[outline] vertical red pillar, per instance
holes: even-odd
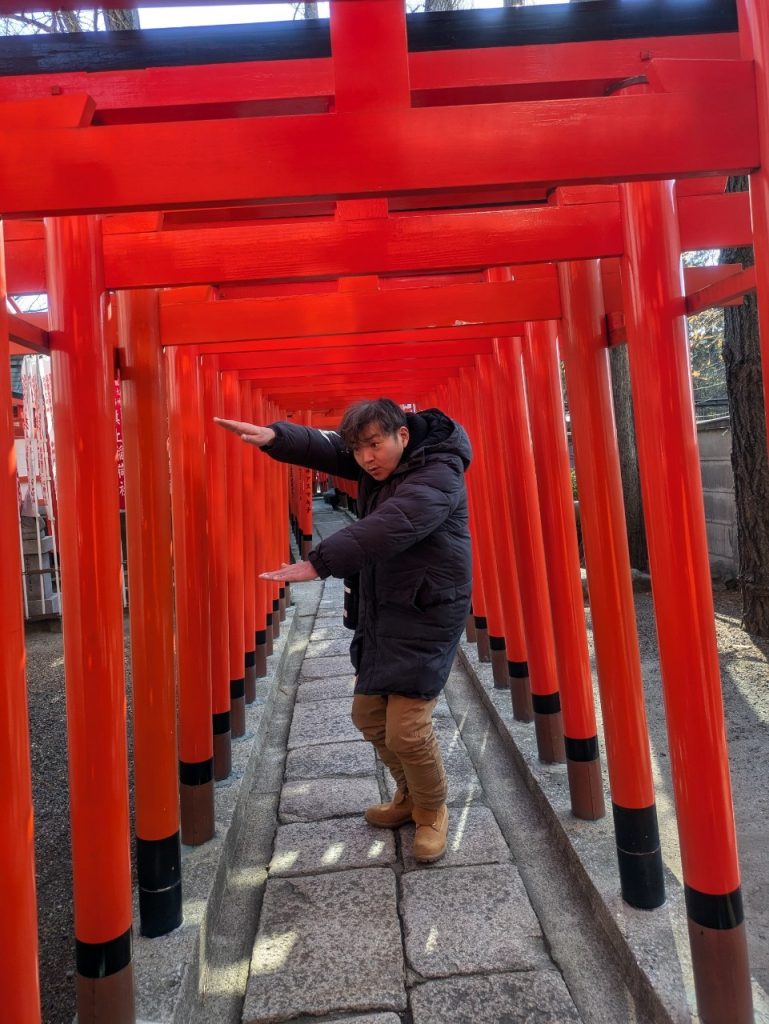
[[[298,494],[298,510],[300,533],[300,556],[305,561],[313,545],[312,486],[313,475],[312,470],[300,468],[298,480],[299,485]],[[303,421],[305,426],[312,427],[312,415],[309,411],[304,414]]]
[[[534,719],[529,673],[529,664],[526,657],[527,641],[524,635],[524,625],[516,551],[512,529],[514,510],[512,504],[513,494],[508,485],[509,460],[500,453],[507,453],[507,427],[501,421],[508,409],[501,409],[495,376],[500,367],[492,365],[490,357],[476,357],[478,398],[479,410],[485,410],[485,424],[477,435],[476,445],[482,454],[484,466],[488,468],[488,479],[494,490],[492,525],[494,532],[494,545],[498,556],[497,575],[501,601],[505,643],[507,683],[510,689],[514,715],[517,720],[529,722]]]
[[[243,474],[243,563],[244,585],[244,644],[245,648],[244,663],[244,695],[246,704],[252,704],[256,695],[255,618],[256,614],[255,537],[253,526],[254,518],[254,460],[256,452],[252,445],[242,444],[241,451]],[[251,384],[247,381],[240,381],[241,419],[245,422],[253,422],[253,412],[251,392]]]
[[[214,835],[214,793],[207,515],[202,383],[197,350],[191,346],[171,346],[166,349],[168,411],[170,442],[172,517],[174,551],[177,658],[179,694],[179,768],[182,841],[189,845],[201,845]]]
[[[769,8],[763,0],[738,0],[741,46],[744,57],[755,61],[755,73],[760,153],[760,167],[750,175],[750,195],[757,290],[765,413],[767,420],[767,435],[769,439]]]
[[[221,380],[217,356],[205,356],[202,363],[204,433],[206,450],[205,463],[208,521],[209,614],[210,619],[212,719],[214,774],[215,781],[226,779],[231,773],[231,738],[228,597],[228,516],[226,468],[226,436],[224,431],[214,423],[214,417],[224,415],[221,387]]]
[[[622,263],[624,293],[639,462],[671,761],[698,1008],[704,1024],[728,1020],[740,1024],[753,1021],[752,1002],[712,596],[699,459],[691,384],[682,269],[674,185],[673,181],[621,185],[620,196],[626,255]]]
[[[257,679],[267,675],[267,657],[266,618],[268,610],[271,614],[271,587],[268,581],[259,578],[259,574],[276,567],[269,564],[267,560],[266,531],[266,507],[269,459],[259,453],[254,461],[254,499],[251,526],[254,532],[255,546],[255,583],[256,603],[255,626],[255,667]],[[252,386],[252,405],[254,422],[260,425],[265,425],[265,411],[261,390]]]
[[[478,544],[472,543],[473,582],[471,612],[472,616],[473,642],[477,643],[478,657],[481,662],[487,662],[491,660],[486,613],[486,600],[484,590],[484,584]],[[447,393],[448,407],[452,415],[467,427],[472,443],[472,427],[466,417],[458,379],[454,378],[449,383]],[[469,517],[471,537],[475,538],[479,529],[476,519],[473,495],[475,486],[471,477],[472,467],[467,475]],[[527,668],[525,677],[529,677]]]
[[[268,526],[270,534],[271,564],[277,568],[289,559],[288,551],[283,547],[284,523],[288,518],[288,487],[289,465],[271,461],[274,484],[268,492],[274,498],[268,507]],[[280,632],[279,597],[280,587],[277,582],[270,583],[272,603],[271,622],[273,639],[277,638]],[[275,421],[279,415],[279,410],[273,404],[270,417],[271,421]]]
[[[37,924],[35,894],[34,842],[25,661],[25,648],[20,559],[15,449],[11,405],[10,358],[2,225],[0,221],[0,694],[0,776],[5,780],[0,819],[3,840],[0,849],[0,901],[4,909],[0,919],[0,990],[3,994],[4,1010],[9,1019],[40,1024]]]
[[[100,223],[96,217],[66,217],[46,220],[46,250],[50,316],[54,423],[57,442],[58,523],[60,539],[74,887],[78,1018],[82,1024],[110,1021],[121,1024],[134,1022],[133,976],[131,954],[131,906],[125,688],[124,681],[119,512],[117,484],[113,354],[103,340],[104,293]]]
[[[614,414],[600,270],[597,260],[559,265],[563,314],[562,355],[565,365],[592,620],[621,886],[624,899],[633,906],[650,909],[664,903],[664,884],[630,570]]]
[[[176,691],[174,673],[170,502],[165,395],[157,291],[149,290],[118,292],[117,309],[121,372],[122,421],[124,448],[133,713],[137,867],[141,934],[148,936],[162,935],[181,924],[182,912],[176,719]]]
[[[486,628],[495,687],[506,690],[509,686],[502,608],[494,543],[492,497],[488,475],[489,471],[483,439],[483,429],[478,402],[477,383],[472,375],[462,370],[460,377],[460,396],[462,412],[474,450],[474,459],[467,475],[471,513],[471,525],[475,530],[473,538],[478,555],[486,614],[486,627],[478,622],[476,616],[476,630],[480,636]]]
[[[556,339],[556,323],[551,321],[528,324],[523,341],[523,362],[527,385],[529,418],[535,462],[545,559],[559,679],[564,701],[563,714],[566,752],[573,811],[577,817],[594,820],[604,816],[605,810],[580,572],[580,566]]]
[[[539,756],[547,763],[566,761],[561,704],[555,654],[555,645],[547,582],[534,459],[527,412],[520,337],[510,337],[497,344],[498,367],[501,372],[500,381],[507,421],[505,433],[498,432],[499,452],[504,452],[506,464],[500,471],[509,474],[509,524],[514,546],[530,676],[531,696]],[[481,380],[482,395],[488,393],[490,406],[496,404],[492,387],[490,362],[487,358]],[[572,802],[580,797],[578,792],[572,789]],[[501,272],[489,276],[494,279],[502,277]]]
[[[227,432],[226,437],[226,481],[228,501],[228,610],[229,630],[231,732],[233,739],[245,735],[245,656],[246,644],[244,631],[245,607],[243,554],[244,546],[243,497],[243,443],[237,435]],[[241,420],[240,394],[237,372],[227,371],[222,374],[222,397],[225,418]]]

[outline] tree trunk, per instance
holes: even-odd
[[[317,2],[306,2],[303,4],[304,12],[304,17],[306,20],[318,18],[318,6]]]
[[[105,9],[103,13],[107,30],[135,30],[140,28],[139,17],[138,11],[134,9]]]
[[[630,562],[633,568],[644,572],[648,571],[648,554],[645,532],[632,403],[628,353],[626,344],[610,348],[610,359],[613,397],[617,434]]]
[[[769,637],[769,475],[756,296],[752,294],[744,298],[742,305],[725,308],[723,357],[725,364],[732,434],[732,465],[734,476],[738,539],[739,577],[742,599],[742,625],[750,634]],[[754,260],[752,247],[721,250],[721,262],[752,265]],[[728,191],[744,191],[748,185],[745,176],[730,179]]]

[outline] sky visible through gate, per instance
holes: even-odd
[[[294,20],[297,16],[294,3],[267,3],[254,5],[226,5],[206,7],[139,8],[140,24],[143,29],[200,25],[233,24],[287,20]],[[463,6],[469,9],[498,8],[503,6],[502,0],[471,0]],[[524,6],[569,2],[569,0],[524,0]],[[318,7],[318,17],[328,19],[329,9],[329,2],[319,2]],[[417,5],[409,2],[407,6],[410,8]]]

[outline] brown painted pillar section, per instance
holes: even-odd
[[[714,614],[685,314],[684,287],[674,181],[620,185],[620,203],[626,254],[621,264],[639,463],[671,763],[698,1010],[704,1024],[750,1024],[753,1020],[751,985],[742,900]]]
[[[212,731],[215,782],[225,779],[231,774],[232,757],[231,736],[228,601],[228,514],[226,468],[226,434],[214,421],[214,416],[224,416],[220,377],[217,356],[205,356],[202,362],[202,370],[204,431],[206,448],[205,465],[209,537],[208,554],[210,600],[209,604],[211,647]]]
[[[158,292],[149,289],[117,293],[117,301],[126,499],[126,518],[133,706],[136,849],[141,934],[151,937],[166,933],[182,924],[182,900],[176,719],[176,693],[173,657],[173,614],[170,492],[163,360],[161,351]]]
[[[638,644],[613,406],[601,276],[598,261],[584,261],[559,265],[563,319],[561,354],[565,365],[592,620],[622,896],[630,905],[650,910],[664,903],[664,883]]]
[[[242,465],[244,444],[237,435],[227,432],[225,436],[228,521],[228,610],[229,632],[231,732],[233,739],[245,735],[245,637],[244,633],[245,611],[243,556],[243,476]],[[238,374],[232,370],[222,373],[222,396],[225,418],[242,420]]]
[[[0,220],[0,695],[0,777],[3,781],[4,793],[0,808],[0,828],[3,838],[0,847],[0,902],[4,910],[0,917],[0,990],[3,994],[3,1012],[9,1020],[40,1024],[37,922],[35,892],[34,840],[25,666],[25,649],[15,450],[11,404],[10,359],[2,224]]]
[[[205,455],[202,387],[198,352],[193,346],[176,346],[166,349],[168,412],[170,438],[172,517],[174,551],[179,723],[179,762],[182,841],[189,845],[201,845],[214,835],[214,796],[208,550]]]
[[[243,561],[244,587],[244,643],[245,647],[244,664],[244,693],[246,705],[253,703],[256,696],[256,666],[255,643],[256,601],[254,512],[254,456],[262,457],[251,445],[243,444],[241,449],[243,476]],[[241,419],[245,422],[254,422],[250,382],[240,381]]]
[[[67,217],[46,220],[46,249],[52,366],[53,412],[57,444],[58,520],[61,560],[74,891],[77,1011],[80,1024],[131,1024],[135,1020],[131,950],[131,889],[122,598],[114,391],[114,355],[103,342],[103,320],[105,307],[100,222],[96,217]]]
[[[604,816],[605,808],[581,582],[578,546],[556,338],[556,322],[529,323],[523,339],[523,363],[527,386],[529,418],[535,463],[547,579],[545,590],[549,595],[559,680],[563,701],[564,737],[573,814],[583,819],[594,820]]]

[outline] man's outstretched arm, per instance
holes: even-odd
[[[352,480],[358,479],[360,471],[351,452],[346,449],[338,433],[281,421],[268,426],[259,426],[238,421],[215,418],[215,422],[240,436],[243,441],[261,448],[272,458],[278,461],[301,466]]]

